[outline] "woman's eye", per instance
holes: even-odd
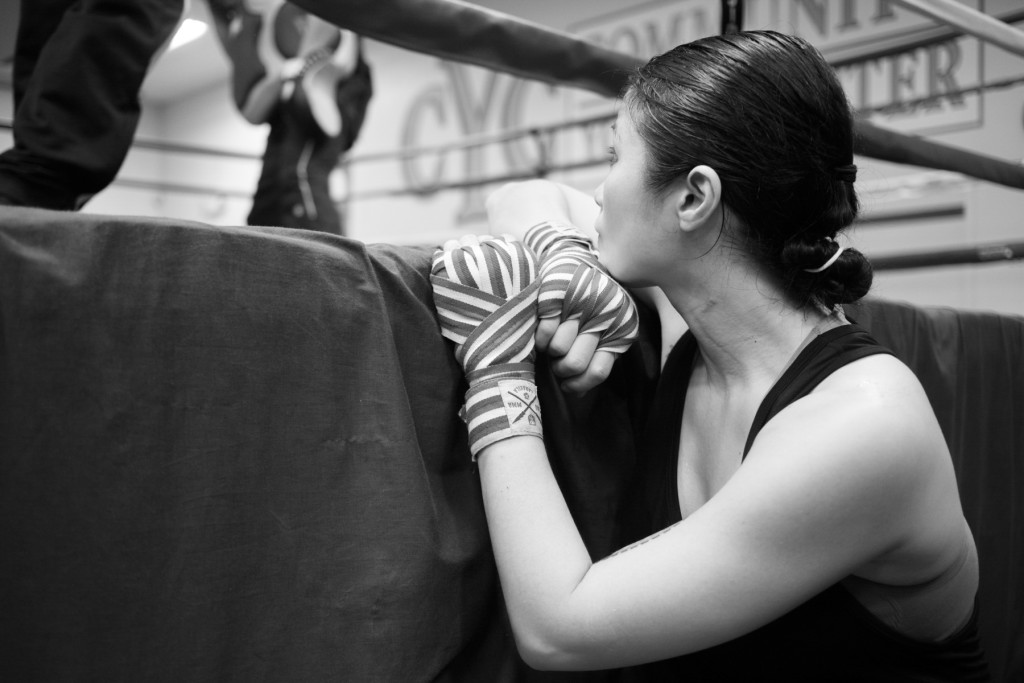
[[[614,148],[610,146],[607,150],[608,156],[608,164],[614,164],[617,160],[617,156]]]

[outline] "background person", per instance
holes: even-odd
[[[330,193],[330,176],[344,154],[357,141],[373,91],[370,69],[363,57],[360,36],[337,27],[283,0],[209,0],[219,38],[232,64],[232,91],[238,109],[250,124],[270,124],[261,172],[247,221],[251,225],[281,226],[344,234],[343,220]]]

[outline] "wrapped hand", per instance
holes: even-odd
[[[637,339],[639,328],[639,317],[634,303],[628,292],[610,276],[598,260],[596,252],[584,234],[571,225],[543,221],[527,231],[525,241],[540,259],[540,276],[539,315],[542,321],[557,321],[557,326],[548,325],[547,330],[573,321],[572,338],[595,335],[597,343],[581,354],[581,363],[585,361],[593,365],[588,355],[597,352],[616,354],[624,352]],[[609,370],[611,361],[601,364]],[[544,335],[543,344],[550,338]]]
[[[469,243],[437,250],[432,263],[431,282],[442,335],[456,343],[455,356],[464,369],[469,384],[463,416],[468,424],[470,448],[474,459],[484,447],[502,439],[524,434],[542,437],[540,414],[534,377],[535,335],[537,322],[538,264],[535,255],[521,242],[503,238],[486,236]]]

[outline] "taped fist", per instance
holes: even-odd
[[[431,270],[431,282],[442,335],[456,343],[455,357],[463,367],[469,386],[462,415],[468,425],[470,447],[474,460],[483,448],[497,441],[517,435],[542,436],[540,413],[534,377],[535,339],[539,285],[537,258],[523,243],[505,238],[484,236],[479,238],[469,238],[462,243],[450,242],[435,252]]]
[[[588,370],[592,374],[574,387],[569,380],[567,388],[587,389],[605,379],[613,364],[615,355],[624,352],[638,338],[639,316],[630,294],[606,272],[588,238],[574,226],[545,221],[527,230],[525,242],[540,258],[540,288],[538,309],[541,320],[537,345],[562,359],[555,367],[557,373],[570,377]]]

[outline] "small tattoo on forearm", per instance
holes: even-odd
[[[681,521],[673,524],[651,535],[622,548],[607,556],[606,559],[617,556],[623,553],[643,545],[656,538],[666,533],[682,522]]]

